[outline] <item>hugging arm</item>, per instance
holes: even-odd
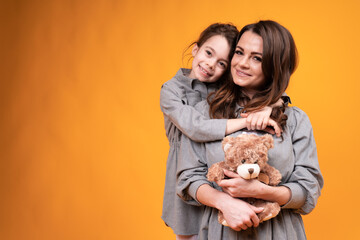
[[[280,106],[287,105],[290,101],[290,99],[286,94],[280,98],[277,102],[269,106],[265,106],[265,107],[254,112],[246,113],[242,113],[241,116],[246,118],[246,128],[249,130],[263,130],[271,134],[276,134],[279,138],[281,135],[282,130],[279,126],[274,120],[270,118],[273,108],[278,107],[282,107]]]
[[[242,178],[236,173],[230,171],[224,170],[226,176],[231,178],[219,181],[218,186],[222,187],[223,191],[233,197],[253,198],[257,198],[274,202],[276,202],[280,205],[283,205],[287,203],[291,197],[291,193],[288,187],[282,186],[270,186],[259,181],[255,179],[251,180],[247,180]]]
[[[257,208],[239,199],[232,198],[231,196],[214,188],[212,183],[207,180],[206,176],[207,172],[206,155],[206,150],[204,144],[197,143],[193,142],[185,136],[182,136],[181,147],[187,150],[180,151],[182,155],[179,157],[179,161],[177,177],[177,194],[186,202],[190,204],[199,205],[203,204],[217,209],[223,212],[224,218],[230,227],[235,230],[247,229],[249,227],[254,226],[258,226],[259,220],[256,214],[262,211],[262,209]]]
[[[295,160],[295,164],[294,169],[287,183],[282,184],[291,190],[292,196],[288,203],[283,206],[283,208],[291,208],[302,214],[308,214],[314,209],[324,183],[323,178],[321,174],[317,156],[317,152],[312,127],[309,119],[304,112],[297,108],[293,108],[294,125],[289,127],[292,135],[293,149]]]
[[[222,139],[225,135],[227,123],[227,119],[210,119],[206,117],[192,106],[187,104],[187,102],[185,90],[178,88],[174,86],[169,83],[165,83],[162,87],[160,94],[160,104],[161,110],[180,131],[192,140],[198,142],[206,142],[211,141],[218,140]]]
[[[240,119],[210,119],[208,111],[209,109],[206,101],[199,102],[195,107],[187,104],[187,102],[185,90],[177,88],[166,82],[162,87],[160,95],[160,102],[161,110],[180,131],[192,140],[198,142],[206,142],[220,140],[226,135],[237,131],[247,127],[248,123],[246,118]],[[277,124],[273,120],[269,119],[266,124],[274,127],[276,133],[279,137],[281,131]],[[271,111],[271,106],[263,109],[260,114],[261,118],[269,118]],[[261,130],[262,127],[255,126],[254,129]]]
[[[316,146],[312,129],[310,122],[306,114],[300,109],[293,107],[289,115],[289,134],[291,135],[294,158],[295,158],[293,170],[286,183],[281,184],[278,186],[269,186],[262,183],[257,180],[245,180],[236,174],[225,170],[225,174],[232,179],[223,180],[218,183],[220,187],[222,187],[225,192],[234,197],[253,197],[271,201],[276,201],[284,208],[290,208],[302,214],[310,213],[315,206],[321,190],[323,186],[323,179],[320,170],[317,157]]]

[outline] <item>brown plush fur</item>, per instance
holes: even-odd
[[[223,169],[226,169],[235,172],[237,171],[237,167],[243,164],[258,164],[260,168],[260,172],[257,178],[258,180],[263,182],[268,185],[275,186],[279,184],[281,180],[281,175],[279,171],[267,163],[268,159],[267,154],[269,149],[273,147],[273,140],[272,136],[268,134],[261,136],[253,134],[242,134],[236,137],[231,137],[229,136],[224,138],[222,144],[225,154],[225,159],[224,161],[213,164],[208,171],[207,178],[211,181],[218,181],[224,179],[224,174]],[[279,213],[280,207],[278,203],[271,202],[258,199],[247,198],[242,200],[244,200],[257,207],[263,207],[264,211],[258,214],[261,223],[262,222],[274,217]],[[218,218],[219,222],[224,225],[227,226],[225,219],[224,220],[223,215],[219,210]]]

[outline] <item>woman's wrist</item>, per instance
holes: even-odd
[[[271,186],[264,184],[263,185],[263,186],[259,189],[258,198],[274,202],[278,202],[280,206],[285,204],[289,201],[291,197],[291,193],[290,189],[284,186]]]
[[[223,192],[219,192],[221,191],[217,192],[219,193],[217,197],[214,198],[215,202],[214,200],[214,207],[221,211],[223,210],[227,203],[227,201],[229,198],[233,198],[231,196]]]
[[[274,193],[275,192],[273,187],[262,183],[260,188],[258,190],[257,197],[261,199],[267,200],[271,200],[272,197]]]
[[[216,208],[220,210],[224,208],[228,199],[228,198],[232,198],[229,195],[223,192],[219,191],[211,186],[206,184],[202,184],[198,189],[197,194],[196,192],[197,199],[199,202],[210,207]]]

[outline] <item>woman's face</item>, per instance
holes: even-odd
[[[251,98],[256,92],[264,83],[265,79],[262,69],[262,64],[263,42],[262,38],[258,35],[250,31],[246,31],[241,37],[237,44],[234,55],[231,62],[231,72],[233,80],[236,85],[241,86],[246,94]]]
[[[203,82],[214,82],[218,80],[225,71],[229,63],[228,58],[230,50],[230,47],[225,37],[219,35],[215,35],[204,42],[202,46],[198,48],[198,45],[195,45],[192,51],[192,54],[194,58],[192,64],[192,69],[190,73],[189,77],[198,79]]]

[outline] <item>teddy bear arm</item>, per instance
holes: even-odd
[[[269,176],[267,174],[260,172],[258,176],[258,180],[263,183],[268,185],[270,180]]]
[[[266,221],[277,216],[281,209],[278,203],[276,202],[272,202],[266,201],[259,199],[257,199],[252,202],[252,205],[256,207],[263,208],[264,210],[260,213],[258,215],[260,222]]]
[[[262,172],[268,176],[269,177],[269,181],[268,185],[272,186],[276,186],[277,185],[281,182],[281,177],[282,179],[281,173],[275,168],[269,165],[267,165],[263,168]]]
[[[218,181],[224,179],[224,174],[221,162],[220,162],[213,164],[209,169],[207,175],[208,180],[211,181]]]

